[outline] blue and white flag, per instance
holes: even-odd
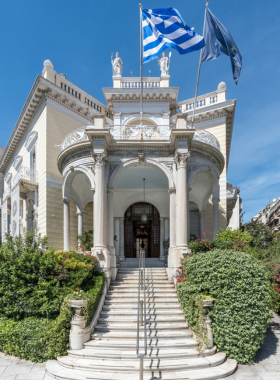
[[[198,50],[205,46],[205,43],[203,37],[194,32],[194,28],[190,28],[184,21],[178,10],[174,8],[161,8],[159,9],[142,9],[142,16],[143,38],[143,61],[146,63],[158,57],[159,53],[166,48],[171,47],[177,50],[181,54],[183,54]]]
[[[221,55],[222,53],[230,57],[233,75],[234,79],[237,85],[239,79],[242,66],[242,57],[238,48],[233,38],[230,33],[218,19],[217,19],[207,6],[206,14],[204,35],[205,43],[206,44],[202,51],[202,62],[203,62],[215,59]]]

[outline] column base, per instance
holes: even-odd
[[[181,260],[185,257],[191,253],[191,251],[189,247],[184,245],[184,246],[171,247],[169,248],[168,261],[168,265],[167,269],[168,279],[174,281],[175,276],[176,278],[178,268],[181,266]]]
[[[110,261],[111,279],[114,281],[116,279],[117,273],[117,259],[115,253],[115,248],[113,247],[109,247]]]
[[[95,246],[92,248],[92,252],[93,256],[97,257],[99,261],[99,263],[100,269],[104,271],[105,272],[109,271],[108,274],[110,271],[110,276],[109,276],[111,279],[110,262],[110,253],[108,247],[104,246]]]

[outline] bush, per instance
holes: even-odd
[[[62,305],[60,314],[56,319],[52,320],[45,318],[41,318],[31,317],[18,321],[14,319],[4,317],[0,318],[0,350],[10,355],[14,355],[22,359],[26,359],[35,362],[41,362],[55,358],[59,356],[66,355],[69,347],[69,343],[70,321],[74,312],[68,305],[68,300],[72,298],[77,298],[72,292],[66,298]],[[87,306],[83,311],[87,316],[88,323],[97,307],[101,295],[104,282],[104,274],[99,273],[88,282],[83,295],[79,298],[88,300]]]
[[[30,316],[53,318],[58,316],[60,307],[64,299],[68,293],[74,290],[79,290],[83,284],[92,277],[98,266],[98,260],[94,257],[78,254],[74,252],[62,251],[55,252],[54,249],[46,250],[46,239],[39,239],[32,233],[27,233],[24,237],[14,238],[7,235],[7,242],[3,243],[0,249],[0,312],[2,316],[19,320]]]
[[[7,240],[0,248],[0,310],[1,314],[0,323],[0,350],[8,354],[37,362],[48,360],[66,354],[69,342],[70,321],[74,311],[68,306],[69,299],[83,299],[87,301],[87,305],[82,311],[88,323],[94,313],[99,301],[104,281],[104,274],[96,271],[99,264],[98,260],[94,257],[73,252],[63,251],[55,251],[51,248],[47,250],[47,240],[38,238],[32,233],[27,233],[24,237],[14,238],[8,235]]]
[[[93,230],[89,230],[87,231],[83,231],[83,234],[81,235],[77,235],[78,246],[79,250],[83,251],[83,252],[87,251],[91,251],[92,248],[94,244],[93,237]]]
[[[197,305],[200,300],[206,296],[215,299],[214,306],[210,309],[209,315],[212,321],[214,340],[218,350],[224,352],[230,357],[235,359],[240,363],[253,363],[257,351],[262,343],[266,329],[270,321],[271,293],[271,288],[264,269],[256,260],[249,255],[241,252],[215,250],[202,253],[182,260],[182,272],[186,280],[177,284],[178,296],[187,321],[195,332],[199,332],[198,325],[199,314]]]

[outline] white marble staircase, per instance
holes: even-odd
[[[138,272],[137,268],[120,268],[116,280],[112,282],[106,297],[102,312],[90,341],[84,344],[84,350],[69,350],[67,357],[61,357],[56,361],[47,361],[47,371],[52,378],[63,380],[101,380],[125,379],[134,380],[139,379],[139,361],[136,357],[136,344]],[[144,361],[144,380],[172,380],[179,379],[183,380],[222,379],[234,372],[237,363],[233,360],[227,359],[224,353],[216,353],[215,348],[205,351],[201,354],[196,350],[197,345],[180,309],[174,285],[168,280],[165,268],[146,268],[147,323],[148,353]],[[143,338],[143,327],[139,334]]]

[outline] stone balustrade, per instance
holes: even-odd
[[[77,98],[80,99],[81,99],[81,93],[80,93],[73,88],[66,84],[62,82],[61,83],[61,88],[65,91]]]
[[[36,171],[27,167],[21,166],[13,179],[13,187],[15,187],[18,182],[22,179],[28,180],[28,181],[32,182],[36,182],[37,180],[37,175]]]
[[[193,139],[193,141],[199,141],[207,144],[212,146],[220,151],[220,145],[216,137],[207,131],[205,130],[199,130],[195,132]]]
[[[89,140],[89,139],[86,133],[86,128],[84,127],[82,127],[71,132],[67,135],[63,141],[61,146],[61,150],[63,150],[67,148],[69,146],[76,143]]]
[[[113,140],[141,140],[141,127],[138,125],[135,126],[111,126],[109,127]],[[171,134],[172,128],[168,125],[143,125],[143,140],[169,140]],[[85,141],[89,141],[88,137],[86,133],[86,128],[84,127],[73,131],[67,135],[63,142],[61,146],[61,150],[65,149],[70,145]],[[205,143],[214,147],[220,151],[220,145],[216,137],[207,131],[203,130],[199,130],[194,133],[193,141],[199,141]]]
[[[140,88],[141,86],[140,78],[135,79],[131,78],[132,79],[122,78],[121,83],[121,87],[124,88]],[[142,83],[142,87],[145,88],[153,88],[160,87],[160,82],[159,78],[143,78]]]

